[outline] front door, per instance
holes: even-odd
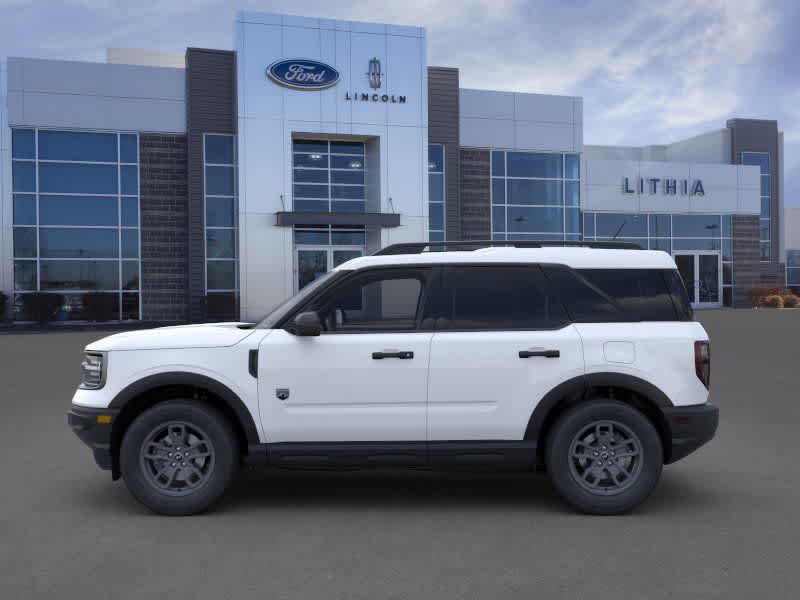
[[[356,246],[303,246],[295,248],[295,265],[294,292],[298,291],[325,273],[349,260],[363,255],[363,248]]]
[[[384,268],[355,273],[301,310],[316,310],[323,325],[323,332],[317,337],[301,337],[282,329],[272,331],[260,344],[258,357],[259,403],[262,423],[269,442],[325,442],[424,441],[426,437],[426,413],[429,353],[432,331],[423,331],[419,325],[432,270],[427,268]]]
[[[680,274],[684,281],[690,301],[695,308],[715,308],[721,306],[722,302],[721,291],[722,287],[721,257],[719,252],[711,251],[698,251],[696,252],[675,253],[674,258]]]

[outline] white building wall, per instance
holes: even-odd
[[[782,237],[785,241],[785,250],[793,249],[800,250],[800,206],[785,206],[783,212],[784,234]],[[783,262],[785,255],[785,251],[781,259]]]
[[[106,62],[110,64],[119,64],[176,68],[185,69],[185,52],[174,52],[158,51],[135,48],[106,48]]]
[[[292,228],[275,226],[275,212],[292,210],[292,135],[308,134],[314,137],[357,136],[370,142],[371,154],[379,157],[378,173],[367,173],[368,188],[374,195],[366,201],[383,212],[401,213],[401,227],[382,230],[380,244],[427,239],[427,146],[428,142],[426,40],[423,28],[296,17],[240,11],[235,26],[235,47],[237,51],[239,183],[240,255],[240,291],[242,319],[257,318],[294,292]],[[294,58],[315,59],[334,66],[340,73],[340,83],[322,91],[287,89],[266,78],[266,68],[275,60]],[[404,104],[345,100],[345,93],[377,92],[407,98]],[[385,82],[380,90],[371,90],[366,73],[371,58],[380,59]]]
[[[185,73],[183,69],[115,64],[19,58],[8,58],[8,120],[11,125],[44,126],[55,128],[65,128],[183,133],[186,127],[185,104]]]
[[[588,159],[641,161],[727,164],[731,164],[731,148],[730,129],[724,128],[665,145],[650,145],[638,147],[632,146],[615,146],[585,145],[583,155]]]
[[[576,97],[466,89],[461,89],[459,97],[460,108],[460,145],[464,147],[485,148],[498,148],[560,152],[583,152],[583,127],[582,98]]]

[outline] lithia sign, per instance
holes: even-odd
[[[327,64],[319,61],[308,59],[282,59],[271,64],[267,69],[267,76],[274,82],[285,87],[298,90],[322,90],[335,86],[340,80],[340,74],[338,70]],[[406,96],[382,93],[376,92],[382,87],[384,75],[381,69],[381,64],[379,58],[375,57],[369,61],[368,70],[365,74],[373,92],[346,91],[344,97],[346,101],[362,102],[393,103],[406,104]]]
[[[634,194],[641,195],[645,194],[645,189],[650,195],[655,194],[660,191],[665,195],[680,195],[703,196],[705,194],[703,185],[700,179],[691,180],[687,179],[661,178],[650,177],[648,178],[635,178],[623,177],[622,186],[622,192],[625,194]]]

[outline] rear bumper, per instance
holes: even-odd
[[[671,451],[666,463],[672,463],[685,457],[712,439],[717,431],[719,416],[719,409],[716,404],[709,402],[705,404],[668,408],[664,409],[664,414],[671,432]]]
[[[95,461],[100,468],[106,470],[112,469],[111,439],[112,424],[119,411],[106,408],[93,408],[78,406],[73,404],[67,414],[67,423],[73,431],[93,452]],[[107,423],[98,422],[98,416],[110,416],[111,420]]]

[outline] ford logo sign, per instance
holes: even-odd
[[[327,64],[318,61],[305,59],[288,59],[276,61],[267,68],[267,76],[280,85],[294,89],[311,90],[317,90],[332,87],[340,80],[340,74],[336,69]]]

